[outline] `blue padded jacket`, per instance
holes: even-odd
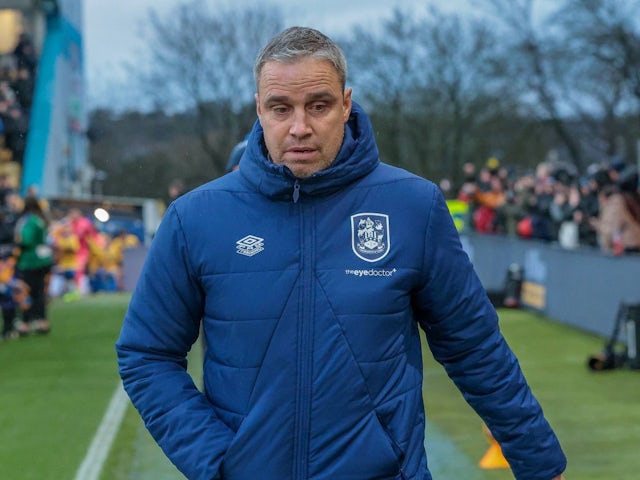
[[[566,459],[499,328],[497,316],[462,247],[442,196],[434,183],[380,162],[371,125],[364,112],[354,104],[341,149],[333,165],[307,179],[297,180],[287,168],[269,162],[259,122],[254,126],[239,170],[189,192],[170,205],[153,242],[128,309],[116,348],[123,385],[151,433],[173,463],[191,480],[307,480],[430,479],[424,445],[425,417],[422,396],[422,362],[419,328],[424,329],[432,353],[499,440],[518,480],[549,480],[564,470]],[[204,392],[199,391],[186,371],[186,355],[198,337],[201,326],[207,341],[204,357]]]

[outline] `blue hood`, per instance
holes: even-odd
[[[299,180],[301,194],[315,196],[327,195],[336,191],[371,172],[379,163],[379,156],[370,119],[359,105],[353,102],[351,114],[345,126],[344,140],[336,158],[330,167],[304,179]],[[259,192],[268,197],[286,200],[291,199],[294,184],[297,179],[287,166],[273,164],[268,158],[261,124],[256,121],[248,139],[248,144],[240,165],[240,171],[245,180],[254,186]]]

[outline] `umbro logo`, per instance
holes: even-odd
[[[264,250],[264,239],[256,236],[248,235],[241,239],[236,242],[236,253],[250,257],[259,253]]]

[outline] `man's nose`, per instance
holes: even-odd
[[[289,132],[292,136],[297,137],[303,137],[310,134],[311,130],[306,111],[301,110],[299,111],[295,111],[292,119],[292,123]]]

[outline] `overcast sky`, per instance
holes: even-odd
[[[84,23],[83,28],[85,67],[87,78],[87,97],[90,108],[100,105],[122,102],[129,96],[112,91],[126,88],[126,62],[134,62],[142,50],[143,43],[140,39],[141,30],[151,8],[161,14],[167,12],[177,5],[184,4],[186,0],[84,0]],[[280,6],[286,16],[285,22],[287,26],[294,24],[315,27],[330,35],[340,33],[354,23],[375,22],[381,18],[387,18],[395,6],[405,9],[415,8],[421,11],[428,5],[435,5],[447,11],[453,10],[461,12],[468,11],[468,0],[271,0],[264,0],[269,3]],[[244,3],[250,5],[252,0],[236,0],[237,4]],[[217,0],[217,4],[229,5],[229,2]],[[215,0],[206,0],[211,3]]]

